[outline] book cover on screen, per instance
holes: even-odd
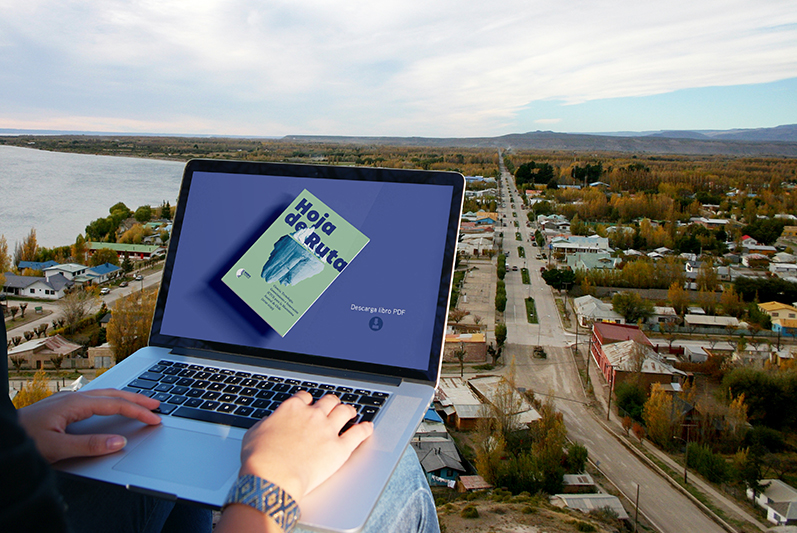
[[[281,336],[285,336],[293,326],[354,259],[370,239],[305,189],[291,204],[223,276],[222,281],[246,303]]]

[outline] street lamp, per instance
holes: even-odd
[[[677,439],[683,441],[685,444],[684,469],[684,484],[688,484],[687,472],[688,474],[688,451],[690,432],[692,425],[686,425],[687,433],[687,438],[685,439],[677,436],[673,436],[673,439]]]

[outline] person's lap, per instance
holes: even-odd
[[[210,511],[197,506],[173,502],[128,491],[124,487],[102,484],[58,473],[58,484],[67,506],[67,519],[73,531],[82,532],[157,533],[210,532],[212,528],[212,515]],[[408,447],[366,525],[364,531],[370,533],[413,531],[424,533],[437,533],[439,529],[435,506],[428,484],[414,451]],[[305,531],[298,527],[295,531]]]

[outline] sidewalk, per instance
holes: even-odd
[[[655,465],[630,442],[630,438],[626,437],[620,421],[615,412],[611,413],[610,419],[607,423],[605,414],[608,407],[609,387],[594,361],[590,360],[589,373],[599,408],[596,415],[607,429],[630,450],[637,454],[642,460],[648,462],[652,468],[664,476],[676,487],[694,501],[707,513],[721,525],[730,531],[736,531],[712,511],[706,508],[693,497],[678,481],[669,476]],[[689,483],[695,487],[703,494],[713,507],[721,511],[728,518],[745,524],[745,531],[766,531],[770,526],[763,523],[732,499],[704,480],[695,472],[689,470],[688,477]],[[646,452],[675,472],[683,473],[683,465],[678,463],[667,454],[658,449],[655,445],[644,439],[642,444]]]

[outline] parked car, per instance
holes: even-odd
[[[100,293],[103,295],[109,294],[111,292],[110,289],[111,288],[105,287],[101,289]]]
[[[518,271],[518,267],[517,266],[513,266],[512,269],[514,271]]]
[[[143,276],[139,274],[140,275],[136,275],[134,279],[136,281],[141,281],[143,280]]]
[[[126,281],[124,281],[120,283],[119,287],[126,287],[128,286],[128,282]]]

